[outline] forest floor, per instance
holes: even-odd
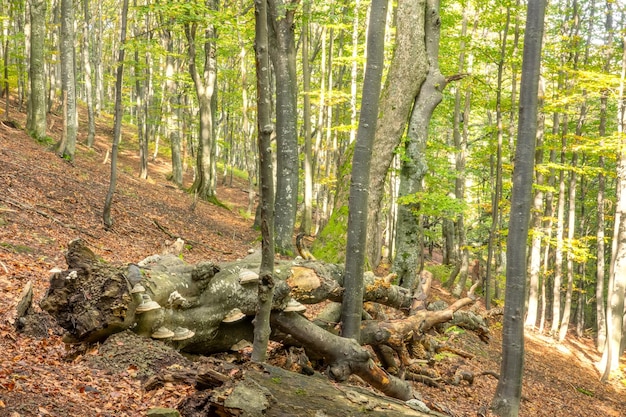
[[[66,268],[63,253],[71,239],[82,237],[97,255],[112,263],[134,262],[161,251],[165,242],[179,236],[190,243],[183,253],[185,261],[192,263],[202,260],[225,262],[245,256],[250,248],[258,247],[259,233],[251,228],[253,219],[245,215],[249,195],[240,181],[218,187],[218,197],[225,207],[198,202],[194,206],[192,197],[166,180],[170,164],[162,156],[150,162],[148,180],[138,180],[139,165],[137,152],[131,148],[131,131],[126,132],[121,148],[118,183],[112,211],[114,226],[110,232],[102,227],[102,208],[109,182],[110,164],[102,164],[111,141],[112,118],[99,120],[95,148],[89,149],[83,145],[86,133],[81,130],[75,162],[70,163],[56,156],[49,146],[35,142],[24,133],[25,115],[12,107],[10,117],[17,125],[0,122],[0,416],[142,416],[152,407],[174,407],[195,388],[190,386],[169,384],[147,392],[131,371],[114,374],[91,368],[84,356],[99,355],[96,345],[77,358],[62,342],[59,327],[44,321],[44,334],[39,337],[26,336],[15,331],[15,308],[23,288],[31,280],[34,286],[35,307],[46,291],[51,268]],[[548,337],[528,333],[526,340],[526,353],[521,416],[626,416],[626,387],[621,379],[603,385],[594,366],[599,359],[592,339],[570,336],[561,345]],[[490,416],[487,410],[498,381],[490,375],[475,377],[473,384],[447,385],[437,388],[415,384],[425,401],[452,416]],[[436,365],[442,374],[461,368],[477,374],[486,371],[498,372],[501,355],[501,322],[490,321],[492,339],[486,345],[470,332],[457,335],[454,342],[457,347],[472,354],[472,359],[451,354],[440,357]],[[60,138],[61,119],[51,116],[49,134],[54,138]],[[435,285],[431,298],[451,299],[439,285]]]

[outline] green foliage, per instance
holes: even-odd
[[[451,334],[460,335],[466,333],[466,332],[464,329],[460,328],[457,326],[450,326],[443,332],[446,334]]]
[[[429,216],[453,218],[465,209],[465,205],[455,198],[451,197],[447,194],[439,193],[435,191],[420,192],[398,198],[398,204],[411,206],[415,213]]]
[[[424,268],[433,274],[433,278],[437,280],[443,284],[448,279],[451,272],[452,267],[448,265],[438,264],[439,265],[431,264],[427,264]]]
[[[33,248],[23,245],[16,244],[12,244],[7,242],[0,242],[0,247],[2,247],[11,252],[13,252],[19,254],[30,254],[36,252]]]

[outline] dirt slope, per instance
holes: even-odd
[[[122,374],[111,375],[89,368],[85,356],[98,354],[98,345],[71,360],[54,324],[42,320],[42,331],[50,337],[40,338],[25,337],[14,332],[15,306],[21,290],[28,281],[34,282],[35,300],[39,300],[45,292],[50,268],[65,266],[63,252],[69,240],[78,237],[84,238],[97,254],[109,261],[122,263],[135,262],[151,254],[160,252],[164,242],[177,235],[190,242],[183,254],[186,261],[211,260],[221,262],[243,256],[257,244],[258,233],[251,229],[251,220],[240,216],[248,201],[243,186],[219,187],[218,196],[231,210],[199,202],[192,211],[192,198],[166,181],[169,165],[165,158],[151,162],[149,181],[138,180],[137,156],[129,141],[124,142],[120,163],[120,175],[112,213],[115,228],[106,232],[101,225],[101,209],[108,186],[109,164],[101,164],[109,145],[112,120],[99,121],[96,147],[93,151],[79,145],[75,163],[71,164],[57,157],[50,150],[27,137],[22,130],[0,123],[0,352],[0,416],[142,416],[151,407],[173,407],[193,389],[189,386],[168,384],[154,391],[144,392],[130,369]],[[547,338],[529,336],[526,343],[527,355],[521,416],[626,416],[626,405],[624,384],[602,385],[592,363],[598,359],[590,340],[571,337],[565,345],[557,345]],[[416,385],[426,400],[455,416],[474,416],[487,407],[498,382],[491,376],[477,377],[473,385],[445,386],[439,389]],[[493,322],[493,342],[484,344],[471,334],[460,334],[455,340],[456,346],[474,355],[474,359],[463,359],[455,355],[443,356],[437,366],[441,374],[461,368],[477,373],[487,370],[499,371],[500,347],[500,324]],[[58,137],[61,124],[59,118],[51,118],[51,136]],[[24,127],[24,115],[12,109],[11,118]],[[448,298],[448,294],[436,286],[433,297]]]

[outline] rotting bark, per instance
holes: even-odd
[[[128,329],[139,335],[161,340],[173,348],[186,352],[207,354],[228,351],[243,340],[253,341],[253,319],[257,310],[259,258],[255,256],[219,266],[208,261],[189,266],[173,253],[148,257],[135,265],[112,265],[98,259],[81,239],[70,242],[66,256],[68,270],[54,272],[50,280],[50,287],[40,304],[67,331],[65,342],[73,343],[102,341],[111,335]],[[275,283],[271,316],[274,340],[284,341],[287,334],[289,341],[324,359],[333,378],[343,381],[353,373],[390,396],[406,400],[414,396],[410,386],[375,363],[373,355],[353,340],[341,338],[317,325],[315,317],[309,320],[296,312],[303,309],[304,305],[328,301],[340,302],[343,294],[342,267],[315,261],[283,261],[275,265]],[[474,302],[473,292],[449,306],[435,311],[426,308],[426,294],[413,294],[401,287],[391,284],[394,275],[381,278],[367,272],[364,276],[365,299],[400,311],[406,314],[399,319],[388,320],[384,314],[373,313],[374,319],[364,321],[361,330],[363,344],[371,345],[378,352],[396,352],[403,367],[409,364],[416,351],[414,347],[428,330],[441,323],[451,321],[457,310]],[[479,319],[472,325],[473,317],[456,324],[475,331],[484,340],[488,340],[488,330]],[[428,289],[430,276],[425,273],[422,288]]]

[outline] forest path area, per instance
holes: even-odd
[[[182,257],[191,263],[203,260],[222,262],[245,256],[249,249],[258,246],[258,233],[252,229],[252,220],[241,215],[247,206],[248,196],[243,185],[218,186],[218,196],[229,208],[198,202],[193,210],[193,197],[168,183],[169,161],[161,159],[149,163],[150,180],[138,180],[138,157],[130,142],[124,138],[119,163],[119,178],[112,211],[113,229],[106,232],[102,225],[102,209],[109,182],[109,164],[102,163],[110,143],[112,119],[99,120],[95,147],[91,150],[82,145],[85,134],[81,133],[75,163],[70,163],[58,157],[47,145],[34,142],[23,130],[25,115],[12,108],[11,118],[18,125],[0,124],[0,416],[143,416],[152,407],[174,407],[195,388],[187,385],[167,383],[161,388],[145,392],[131,369],[119,374],[112,374],[90,368],[85,356],[98,355],[98,346],[94,346],[81,356],[72,357],[54,323],[41,320],[42,337],[26,336],[14,331],[15,309],[22,290],[29,280],[33,282],[35,306],[44,295],[52,267],[65,268],[64,252],[70,240],[81,237],[98,256],[109,262],[130,263],[161,252],[165,241],[180,237],[188,242]],[[526,339],[526,358],[521,416],[626,416],[626,390],[623,383],[602,384],[593,364],[598,358],[591,339],[571,336],[561,345],[548,338],[530,335]],[[452,416],[492,415],[486,410],[493,395],[497,381],[492,376],[476,377],[473,384],[448,385],[438,388],[415,385],[426,401]],[[491,321],[492,341],[486,345],[470,332],[457,334],[453,345],[475,356],[470,360],[451,354],[438,359],[436,366],[441,374],[463,368],[476,374],[486,371],[498,372],[501,353],[501,324]],[[60,138],[61,118],[51,116],[50,136]],[[436,284],[431,297],[449,299],[449,295]]]

